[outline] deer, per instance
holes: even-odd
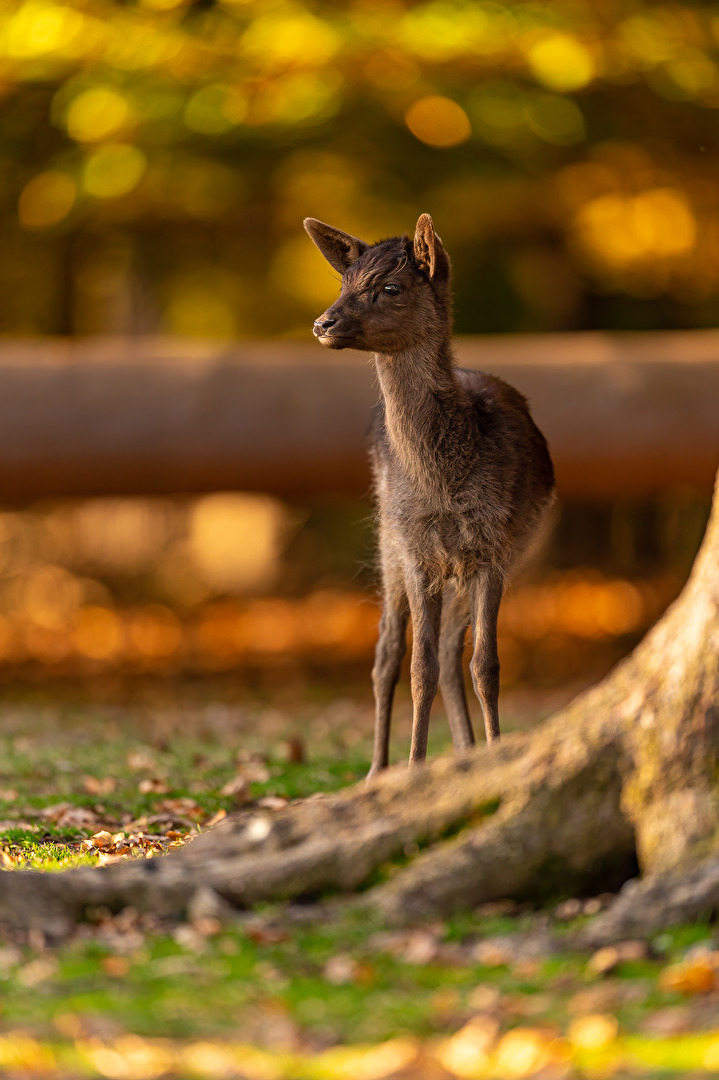
[[[341,275],[340,297],[314,321],[313,333],[322,346],[337,350],[350,348],[371,353],[381,394],[370,428],[369,451],[377,507],[382,609],[372,677],[375,701],[374,749],[368,780],[388,767],[392,705],[406,646],[408,620],[412,626],[410,683],[413,711],[409,765],[425,761],[431,708],[439,688],[443,699],[455,752],[466,752],[476,744],[465,693],[463,654],[468,627],[472,633],[471,680],[482,711],[488,745],[500,739],[497,623],[505,582],[537,540],[554,498],[554,471],[546,440],[533,421],[525,396],[493,374],[457,367],[452,347],[451,262],[429,214],[420,215],[412,239],[406,234],[370,244],[312,217],[304,220],[304,229],[331,267]]]

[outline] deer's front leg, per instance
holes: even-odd
[[[411,690],[413,702],[413,719],[410,764],[424,760],[426,756],[430,711],[437,692],[439,677],[439,658],[438,653],[442,603],[442,589],[430,592],[427,575],[416,569],[406,575],[406,584],[412,622]]]
[[[474,648],[470,667],[474,688],[483,710],[487,743],[499,740],[500,733],[498,708],[500,668],[497,647],[497,622],[504,584],[503,574],[495,567],[490,567],[477,577],[473,585],[471,608],[472,612]]]
[[[399,569],[385,563],[383,575],[384,602],[372,675],[375,700],[375,723],[373,756],[368,778],[373,776],[388,766],[390,728],[393,697],[406,647],[406,632],[408,617],[408,610],[403,578]]]

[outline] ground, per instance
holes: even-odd
[[[61,945],[7,931],[0,947],[0,1071],[17,1077],[58,1071],[64,1076],[151,1077],[247,1077],[251,1080],[332,1078],[519,1077],[534,1075],[702,1075],[719,1069],[719,935],[707,922],[675,927],[644,943],[634,942],[589,953],[566,944],[608,898],[553,895],[541,909],[510,903],[486,904],[475,911],[407,930],[392,930],[338,903],[320,925],[301,904],[289,912],[271,906],[240,916],[198,907],[184,923],[100,909]],[[307,690],[290,711],[276,694],[227,705],[227,696],[194,686],[187,694],[133,705],[52,705],[5,700],[0,751],[0,813],[4,865],[10,873],[31,863],[48,869],[80,860],[96,863],[135,858],[161,858],[170,846],[183,844],[226,811],[281,808],[285,800],[342,787],[363,774],[369,756],[371,717],[366,695]],[[403,699],[393,755],[404,756],[409,711]],[[508,724],[538,720],[510,698]],[[445,725],[437,720],[432,754],[445,746]]]

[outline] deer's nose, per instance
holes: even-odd
[[[335,318],[325,319],[320,318],[313,323],[313,332],[315,336],[321,336],[338,321]]]

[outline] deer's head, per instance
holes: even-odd
[[[310,237],[331,266],[342,275],[340,297],[314,323],[313,331],[321,344],[334,349],[353,348],[384,353],[399,353],[448,335],[450,316],[450,262],[428,214],[422,214],[417,223],[414,238],[396,237],[372,245],[313,218],[305,218],[304,225]]]

